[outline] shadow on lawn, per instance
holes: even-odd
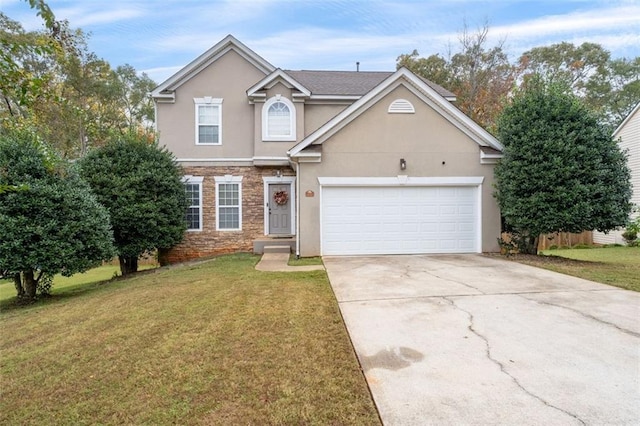
[[[58,303],[73,298],[80,297],[100,290],[109,285],[129,280],[133,278],[155,273],[164,268],[153,268],[138,271],[125,276],[118,275],[109,279],[75,284],[71,285],[67,285],[60,289],[56,289],[55,284],[50,295],[38,295],[35,300],[23,299],[19,299],[15,296],[0,301],[0,313],[5,313],[21,309],[36,307]]]

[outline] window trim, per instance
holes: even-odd
[[[242,184],[243,176],[238,176],[226,175],[224,176],[214,176],[215,184],[215,197],[216,227],[216,231],[226,232],[227,231],[242,231]],[[238,184],[238,213],[239,217],[238,224],[238,228],[220,228],[220,217],[219,210],[220,212],[219,197],[219,188],[220,184]],[[224,207],[236,207],[234,206],[221,206]]]
[[[201,98],[194,98],[195,110],[195,133],[194,137],[196,145],[205,146],[217,146],[222,145],[222,106],[223,98],[215,98],[208,96]],[[200,106],[216,106],[218,113],[218,142],[213,143],[201,142],[199,140],[199,110]]]
[[[264,102],[262,113],[262,141],[296,141],[296,109],[292,101],[278,94]],[[290,124],[289,122],[290,135],[269,135],[269,128],[268,111],[272,105],[279,102],[284,104],[289,108],[290,114]]]
[[[297,228],[296,219],[297,221],[295,206],[297,205],[296,192],[296,176],[283,176],[279,177],[275,176],[263,176],[263,188],[264,210],[264,234],[265,236],[269,235],[269,204],[270,200],[269,187],[272,184],[290,184],[290,207],[291,229],[291,234],[296,235]]]
[[[187,232],[198,232],[203,230],[203,190],[202,186],[203,182],[203,177],[189,175],[185,175],[182,179],[183,184],[198,184],[199,200],[198,210],[199,220],[199,228],[188,228],[189,224],[187,221]],[[188,204],[187,208],[194,208],[194,206]]]

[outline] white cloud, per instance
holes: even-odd
[[[637,32],[640,27],[640,5],[631,5],[601,9],[597,9],[581,12],[575,12],[562,15],[552,15],[527,21],[518,22],[513,24],[495,27],[491,30],[497,33],[519,38],[524,37],[536,37],[541,35],[562,34],[573,33],[578,31],[595,32],[600,31],[615,32],[625,28],[633,29]]]
[[[356,61],[360,61],[364,67],[373,62],[380,63],[380,57],[386,58],[382,62],[392,63],[398,54],[406,51],[411,42],[406,37],[399,35],[374,35],[368,36],[364,34],[345,31],[339,31],[320,28],[306,27],[288,31],[280,32],[267,37],[246,40],[247,45],[278,67],[298,69],[302,68],[327,69],[345,69],[345,64],[348,70],[354,68]]]
[[[88,41],[91,49],[114,65],[129,63],[140,69],[145,69],[154,80],[161,81],[192,60],[230,33],[277,67],[297,69],[355,69],[355,61],[360,61],[362,70],[394,70],[396,56],[417,49],[424,57],[435,53],[446,54],[449,45],[455,51],[458,47],[458,38],[465,19],[472,24],[489,19],[489,45],[493,45],[506,36],[505,47],[514,58],[533,47],[566,41],[578,44],[587,41],[600,44],[616,56],[638,56],[640,43],[640,2],[636,0],[580,0],[562,4],[561,8],[552,7],[557,0],[536,1],[536,16],[552,10],[574,10],[567,14],[549,13],[542,17],[529,18],[523,5],[517,17],[512,15],[522,0],[498,0],[491,2],[472,0],[303,0],[115,0],[49,0],[50,5],[59,19],[68,19],[73,28],[80,27],[93,34]],[[43,24],[24,0],[0,0],[3,11],[29,29],[41,29]],[[492,25],[494,17],[508,24]]]
[[[184,65],[176,65],[178,66],[162,67],[152,68],[144,70],[139,70],[139,73],[145,73],[154,81],[159,84],[163,82],[171,76],[180,70]]]
[[[144,13],[143,9],[131,7],[113,7],[113,4],[106,10],[96,10],[95,3],[89,3],[87,7],[80,7],[62,8],[54,10],[57,19],[67,19],[73,28],[105,24],[142,17]]]

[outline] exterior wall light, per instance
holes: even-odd
[[[406,160],[403,158],[401,158],[400,161],[400,169],[402,170],[406,170],[406,165],[407,167]]]

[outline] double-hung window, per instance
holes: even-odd
[[[216,188],[216,226],[218,231],[235,230],[242,230],[242,176],[215,176]]]
[[[203,177],[186,176],[183,178],[188,204],[186,214],[187,230],[192,231],[198,231],[202,230],[202,187]]]
[[[222,142],[222,99],[209,97],[202,98],[194,98],[195,108],[195,143],[198,145],[220,145]]]
[[[295,107],[291,101],[277,94],[276,96],[268,100],[263,107],[263,140],[268,141],[292,141],[296,139],[295,114]]]

